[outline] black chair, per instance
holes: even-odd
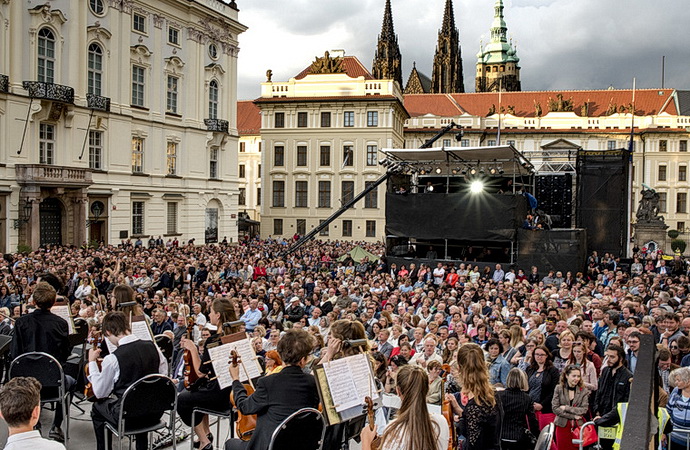
[[[289,450],[295,448],[295,443],[299,441],[299,446],[300,450],[321,450],[323,445],[324,437],[326,429],[324,418],[318,410],[311,408],[302,408],[285,419],[274,431],[269,445],[268,450]]]
[[[220,428],[221,420],[228,420],[228,423],[230,438],[234,438],[234,428],[235,414],[233,406],[229,410],[220,411],[216,411],[199,407],[197,408],[193,408],[192,415],[192,423],[196,423],[196,415],[201,414],[216,417],[216,437],[220,436]],[[192,425],[191,429],[190,450],[193,450],[194,446],[195,429]],[[209,426],[213,424],[210,422]]]
[[[161,352],[166,359],[168,363],[168,373],[170,374],[172,370],[173,355],[174,351],[173,343],[172,339],[168,336],[164,334],[155,335],[154,339],[155,343],[161,351]]]
[[[109,430],[120,442],[119,448],[122,449],[122,439],[127,437],[130,441],[135,434],[147,433],[164,428],[170,429],[171,435],[175,436],[175,421],[177,401],[176,387],[172,380],[167,376],[156,374],[152,374],[139,379],[126,390],[121,400],[118,422],[114,424],[106,422],[104,431],[106,443]],[[168,425],[160,419],[168,411],[170,419]],[[173,449],[176,449],[176,442],[173,438]]]
[[[52,356],[46,353],[40,352],[30,352],[19,356],[13,360],[10,366],[9,378],[22,377],[34,377],[40,382],[42,387],[41,394],[41,404],[50,403],[60,404],[65,422],[65,444],[67,444],[69,437],[69,429],[70,419],[69,415],[70,399],[70,394],[67,390],[64,372],[60,363]]]
[[[550,450],[552,443],[555,431],[555,426],[553,423],[549,423],[548,425],[544,427],[538,437],[537,442],[535,446],[535,450]]]
[[[89,330],[88,322],[82,318],[74,318],[74,333],[69,335],[68,338],[70,345],[73,349],[76,347],[81,346],[83,347],[86,342],[88,336]]]

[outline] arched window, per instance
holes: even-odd
[[[219,93],[218,84],[216,80],[212,80],[209,85],[209,119],[216,119],[218,115],[218,101]]]
[[[96,43],[91,43],[88,48],[88,53],[87,92],[94,95],[101,96],[102,80],[102,66],[103,52],[101,46]]]
[[[55,67],[55,34],[48,28],[42,28],[38,33],[38,73],[37,79],[39,82],[54,83]]]

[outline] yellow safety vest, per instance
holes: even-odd
[[[617,407],[619,418],[619,423],[614,427],[599,427],[599,438],[608,438],[610,431],[608,430],[615,430],[615,441],[613,445],[613,450],[619,450],[622,438],[623,430],[623,426],[627,412],[628,402],[624,403],[619,403]],[[670,416],[666,408],[658,408],[657,412],[658,430],[658,434],[662,434],[666,425],[670,419]]]

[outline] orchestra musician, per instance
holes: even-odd
[[[49,311],[55,303],[57,296],[56,289],[45,281],[38,283],[33,293],[33,300],[37,307],[35,311],[29,314],[25,314],[16,319],[13,338],[11,345],[11,355],[12,359],[29,352],[44,352],[56,358],[63,367],[71,351],[68,335],[69,331],[67,321]],[[63,408],[56,407],[52,426],[49,433],[50,438],[59,442],[64,442],[64,435],[61,429],[63,418]],[[65,381],[66,389],[73,393],[76,382],[71,376],[65,374]],[[70,405],[72,396],[70,395]]]
[[[231,439],[225,442],[225,450],[263,450],[268,448],[273,432],[285,418],[299,409],[307,407],[316,408],[319,403],[319,397],[314,377],[303,372],[314,346],[314,338],[306,330],[291,329],[279,340],[277,350],[285,365],[280,372],[259,378],[255,385],[255,392],[248,397],[245,387],[240,382],[240,365],[228,367],[233,381],[232,388],[236,405],[240,412],[246,415],[257,414],[257,424],[250,440],[246,442],[239,439]]]
[[[144,341],[131,334],[131,327],[128,317],[122,312],[116,311],[108,313],[104,318],[102,325],[103,336],[118,348],[104,358],[100,370],[96,361],[101,353],[100,349],[90,349],[89,354],[89,380],[93,387],[94,394],[98,400],[92,407],[91,415],[97,443],[97,450],[106,450],[104,432],[106,421],[115,424],[118,419],[122,396],[129,386],[144,376],[156,373],[166,375],[167,371],[167,361],[155,344],[151,341]],[[136,450],[143,450],[147,448],[148,442],[147,433],[136,435]],[[138,423],[145,425],[144,421],[157,422],[161,417],[135,417]],[[110,441],[107,448],[111,448]]]
[[[405,365],[398,371],[396,391],[401,400],[401,406],[395,419],[387,425],[382,435],[380,450],[395,450],[399,449],[410,450],[447,450],[449,439],[449,428],[448,423],[442,415],[437,413],[429,414],[426,399],[429,387],[428,376],[423,368],[411,365]],[[376,426],[373,431],[369,426],[365,426],[360,433],[362,450],[372,450],[371,444],[376,436]]]
[[[322,349],[322,357],[319,363],[324,364],[330,361],[367,352],[369,351],[369,346],[367,342],[366,332],[362,323],[357,321],[353,321],[348,319],[340,319],[333,323],[329,333],[327,347],[324,353]],[[341,448],[342,443],[352,437],[356,436],[362,428],[366,420],[366,415],[358,418],[328,427],[325,435],[323,448]],[[363,345],[350,345],[352,341],[359,342],[363,342]]]
[[[178,398],[178,413],[181,419],[186,425],[195,427],[195,432],[199,437],[199,448],[203,450],[209,450],[213,448],[212,441],[213,437],[210,432],[208,416],[199,414],[195,415],[196,422],[192,425],[192,411],[196,406],[215,411],[223,411],[230,408],[230,394],[231,388],[221,389],[216,379],[208,348],[220,344],[221,336],[239,331],[239,327],[232,329],[223,326],[224,323],[237,321],[237,317],[233,303],[228,298],[217,298],[212,303],[209,315],[210,321],[217,329],[211,332],[210,336],[205,342],[203,354],[199,356],[199,350],[193,341],[185,338],[181,339],[181,349],[189,351],[192,358],[191,368],[201,377],[191,388],[182,392]]]

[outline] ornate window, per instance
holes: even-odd
[[[175,142],[167,142],[166,162],[167,170],[167,175],[177,175],[177,166],[176,164],[177,160],[178,144]]]
[[[55,144],[55,127],[53,124],[41,123],[39,127],[39,164],[54,164]]]
[[[209,119],[217,119],[218,115],[218,105],[219,91],[218,84],[216,80],[212,80],[209,85]]]
[[[87,83],[87,92],[94,95],[101,96],[102,88],[102,68],[103,52],[101,46],[96,43],[91,43],[88,48],[88,60]]]
[[[105,11],[105,7],[104,0],[89,0],[89,7],[91,11],[94,15],[100,16],[104,15]]]
[[[132,102],[131,102],[133,106],[144,107],[145,81],[145,68],[137,65],[133,65],[132,68]]]
[[[102,169],[103,135],[103,131],[89,130],[89,169],[100,170]]]
[[[209,176],[213,179],[217,179],[218,177],[218,149],[217,147],[213,147],[210,151],[210,171]]]
[[[38,66],[37,81],[49,83],[54,83],[55,79],[55,43],[56,41],[54,33],[48,28],[42,28],[38,33]]]
[[[132,139],[132,173],[143,173],[144,142],[144,138],[134,137]]]
[[[176,114],[178,111],[178,90],[179,78],[172,76],[167,76],[167,96],[166,111],[170,113]]]

